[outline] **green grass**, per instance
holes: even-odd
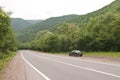
[[[120,52],[84,52],[83,55],[86,56],[99,57],[109,57],[116,58],[120,58]],[[48,53],[60,55],[65,55],[65,56],[70,54],[68,53],[70,52],[50,52]]]
[[[102,57],[107,57],[120,58],[120,52],[86,52],[85,51],[84,56],[96,56],[99,57],[97,56]]]
[[[5,67],[9,62],[16,54],[16,52],[11,52],[7,54],[3,53],[0,52],[0,75],[3,75],[2,74],[3,70]],[[0,77],[1,77],[1,76],[0,76]]]
[[[98,57],[107,57],[116,58],[120,58],[120,52],[85,52],[84,51],[83,56],[87,56]],[[69,55],[69,52],[49,52],[47,53],[59,55],[65,55],[63,56]],[[34,50],[33,49],[33,51],[34,51]],[[38,50],[38,52],[39,52],[39,51]]]
[[[86,56],[99,57],[107,57],[120,58],[120,52],[84,52],[84,54],[82,55]],[[51,53],[53,54],[64,55],[68,55],[70,53],[68,52],[62,52],[60,53]]]

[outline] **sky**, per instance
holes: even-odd
[[[3,9],[3,10],[7,11],[11,11],[14,13],[10,16],[15,18],[32,19],[47,19],[47,18],[60,16],[72,14],[76,14],[81,15],[86,14],[93,11],[97,10],[109,4],[114,1],[116,0],[0,0],[0,5]]]

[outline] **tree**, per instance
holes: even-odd
[[[10,26],[10,19],[8,15],[0,8],[0,51],[7,53],[8,52],[12,50],[16,50],[16,40],[15,35],[14,35]]]

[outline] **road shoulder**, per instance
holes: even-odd
[[[85,56],[83,57],[82,58],[82,59],[94,61],[102,62],[111,63],[120,64],[120,58],[107,57],[103,57],[99,56],[100,57],[96,56]]]
[[[2,77],[2,80],[25,80],[25,71],[24,68],[25,70],[24,66],[25,68],[23,61],[19,52],[18,52],[16,56],[14,57],[6,68]]]

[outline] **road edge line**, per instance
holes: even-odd
[[[50,59],[43,57],[33,54],[31,55],[33,55],[47,60],[52,61],[63,64],[75,67],[79,68],[90,71],[99,73],[110,76],[118,78],[120,78],[120,76],[118,75],[117,75],[110,73],[98,70],[90,68],[80,66],[71,64],[69,63],[62,62],[57,60]]]
[[[31,64],[24,58],[23,53],[24,52],[20,52],[21,54],[22,59],[31,67],[39,74],[47,80],[50,80],[48,77],[41,72]]]
[[[50,54],[46,53],[45,55],[51,55],[57,57],[66,59],[66,58],[75,60],[88,62],[93,63],[102,64],[109,65],[113,66],[120,67],[120,65],[118,64],[116,64],[112,63],[112,64],[102,61],[99,62],[93,61],[88,60],[78,59],[71,57],[57,56],[59,55]],[[36,52],[35,50],[34,52]],[[38,51],[37,53],[39,53]]]

